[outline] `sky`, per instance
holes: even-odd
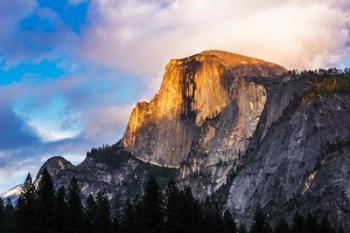
[[[171,59],[185,57],[207,49],[219,49],[256,57],[277,63],[289,69],[312,69],[333,67],[344,68],[350,66],[350,1],[344,0],[141,0],[0,0],[0,193],[23,182],[25,176],[29,171],[35,176],[42,163],[52,156],[63,156],[76,165],[84,159],[87,151],[93,147],[114,143],[122,137],[131,110],[137,101],[151,99],[159,87],[166,63]]]

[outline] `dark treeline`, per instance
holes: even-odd
[[[105,163],[114,168],[118,168],[123,164],[128,161],[128,160],[131,156],[130,154],[121,147],[121,143],[120,141],[115,144],[111,146],[109,145],[104,145],[101,147],[96,148],[92,148],[91,151],[87,152],[87,156],[89,159],[89,157],[93,158],[95,162]]]
[[[195,200],[189,187],[179,190],[176,186],[174,181],[170,180],[165,190],[161,191],[154,177],[150,177],[144,188],[143,195],[132,200],[127,200],[124,206],[121,210],[112,211],[107,195],[102,191],[95,196],[89,195],[86,201],[82,202],[77,179],[73,177],[67,190],[62,187],[55,192],[52,178],[45,169],[36,189],[29,174],[23,185],[23,190],[15,207],[9,200],[5,203],[0,198],[0,233],[7,233],[188,233],[243,233],[247,232],[260,233],[342,233],[341,228],[337,231],[333,228],[326,217],[320,221],[310,215],[305,218],[297,213],[291,225],[281,219],[274,229],[270,226],[262,209],[257,207],[251,228],[248,232],[244,225],[238,225],[229,211],[222,211],[216,203],[208,199],[202,202]]]

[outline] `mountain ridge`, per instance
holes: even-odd
[[[211,57],[209,56],[215,57],[223,61],[228,66],[232,66],[242,64],[246,65],[247,64],[264,64],[273,67],[277,67],[285,72],[288,70],[282,66],[272,62],[266,61],[262,59],[256,58],[249,56],[243,55],[238,53],[234,53],[221,50],[203,50],[202,52],[189,56],[182,58],[175,59],[171,59],[169,63],[178,62],[185,62],[190,60],[194,58],[207,57]]]

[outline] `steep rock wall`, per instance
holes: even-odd
[[[232,183],[228,184],[229,189],[225,205],[229,209],[243,222],[250,223],[255,209],[259,202],[264,209],[274,222],[280,220],[275,216],[282,216],[291,221],[296,210],[302,214],[312,213],[321,218],[326,215],[335,223],[349,229],[349,216],[348,211],[350,207],[349,195],[350,163],[350,97],[339,95],[307,97],[302,93],[314,84],[310,81],[311,80],[293,80],[279,86],[266,103],[266,118],[261,124],[256,135],[252,140],[247,152],[233,178]],[[277,120],[273,121],[271,116],[275,116]]]
[[[205,51],[199,54],[183,59],[173,60],[167,65],[166,70],[160,90],[157,94],[149,103],[141,102],[133,109],[123,140],[124,147],[137,158],[170,167],[178,167],[189,158],[190,151],[195,150],[210,156],[209,163],[216,163],[220,160],[232,160],[232,156],[243,153],[255,129],[266,100],[266,91],[262,86],[249,81],[246,77],[258,76],[262,77],[275,77],[286,71],[283,67],[257,59],[220,51]]]

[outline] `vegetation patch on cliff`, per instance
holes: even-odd
[[[162,167],[141,161],[134,157],[121,146],[119,142],[111,146],[107,145],[98,148],[94,148],[89,152],[87,153],[87,157],[91,157],[96,163],[102,163],[114,169],[120,168],[131,159],[137,161],[138,165],[132,173],[133,177],[137,177],[137,179],[131,179],[131,183],[128,184],[128,191],[131,196],[139,192],[142,187],[142,178],[146,176],[153,175],[157,180],[161,188],[165,188],[168,181],[169,180],[176,177],[177,173],[177,169],[165,167]]]
[[[119,168],[123,165],[132,157],[131,154],[124,150],[120,142],[115,144],[111,146],[109,145],[105,145],[101,147],[96,148],[92,148],[90,152],[87,152],[87,156],[89,159],[89,157],[93,159],[96,163],[103,163],[115,169]]]
[[[306,91],[303,97],[310,98],[321,96],[330,96],[335,94],[344,96],[345,95],[350,95],[350,73],[347,69],[343,71],[335,69],[330,69],[328,70],[320,70],[316,72],[312,72],[302,73],[302,76],[306,74],[308,76],[315,82],[313,86]]]

